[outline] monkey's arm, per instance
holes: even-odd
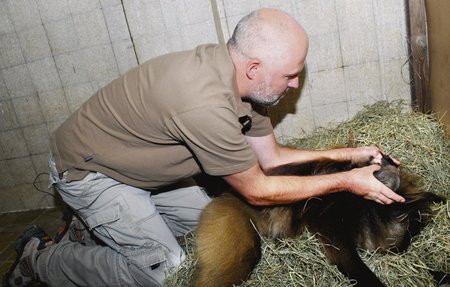
[[[379,166],[374,165],[358,168],[343,172],[311,176],[266,176],[257,164],[247,170],[234,174],[228,175],[223,177],[226,181],[250,203],[254,205],[269,205],[286,204],[295,202],[309,198],[339,191],[349,191],[354,193],[367,199],[373,200],[383,204],[389,204],[395,201],[401,201],[404,199],[392,191],[374,177],[373,172],[379,169]]]
[[[273,133],[266,136],[258,137],[246,137],[247,142],[249,143],[256,154],[261,167],[265,170],[288,163],[297,162],[301,163],[321,159],[327,159],[339,161],[343,161],[350,160],[354,162],[366,161],[367,163],[370,158],[373,158],[373,163],[381,163],[382,153],[376,146],[349,148],[345,148],[322,150],[303,150],[281,146],[276,141]]]

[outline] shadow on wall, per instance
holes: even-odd
[[[280,102],[277,106],[268,109],[268,113],[274,128],[285,118],[287,114],[296,114],[297,110],[297,103],[300,99],[304,85],[306,74],[307,67],[305,67],[300,73],[299,79],[300,83],[300,87],[297,89],[290,89],[284,98]]]

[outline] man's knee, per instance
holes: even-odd
[[[181,236],[194,229],[197,225],[201,212],[204,208],[211,200],[204,190],[204,189],[198,186],[191,186],[161,193],[151,196],[156,206],[157,211],[162,214],[169,227],[176,236]]]

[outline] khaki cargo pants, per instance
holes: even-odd
[[[50,286],[161,286],[166,274],[181,263],[185,258],[185,254],[175,238],[195,228],[201,211],[210,201],[203,189],[197,186],[181,188],[153,195],[148,191],[126,185],[97,172],[90,173],[83,180],[67,182],[65,173],[60,180],[53,159],[50,155],[51,182],[59,192],[63,200],[76,211],[78,215],[96,237],[105,244],[86,244],[65,240],[51,246],[38,254],[36,267],[39,278]]]

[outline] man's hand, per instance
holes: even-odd
[[[378,164],[372,165],[360,168],[356,168],[348,172],[348,177],[347,181],[348,185],[348,189],[352,192],[367,199],[372,200],[378,203],[383,204],[390,204],[394,202],[404,202],[405,199],[387,187],[379,181],[374,177],[373,173],[381,168]]]
[[[369,161],[369,159],[372,164],[381,164],[382,156],[385,153],[375,146],[363,146],[365,147],[347,148],[343,149],[348,153],[348,156],[351,161],[357,163],[355,162]],[[400,165],[400,161],[392,157],[390,158],[398,165]]]

